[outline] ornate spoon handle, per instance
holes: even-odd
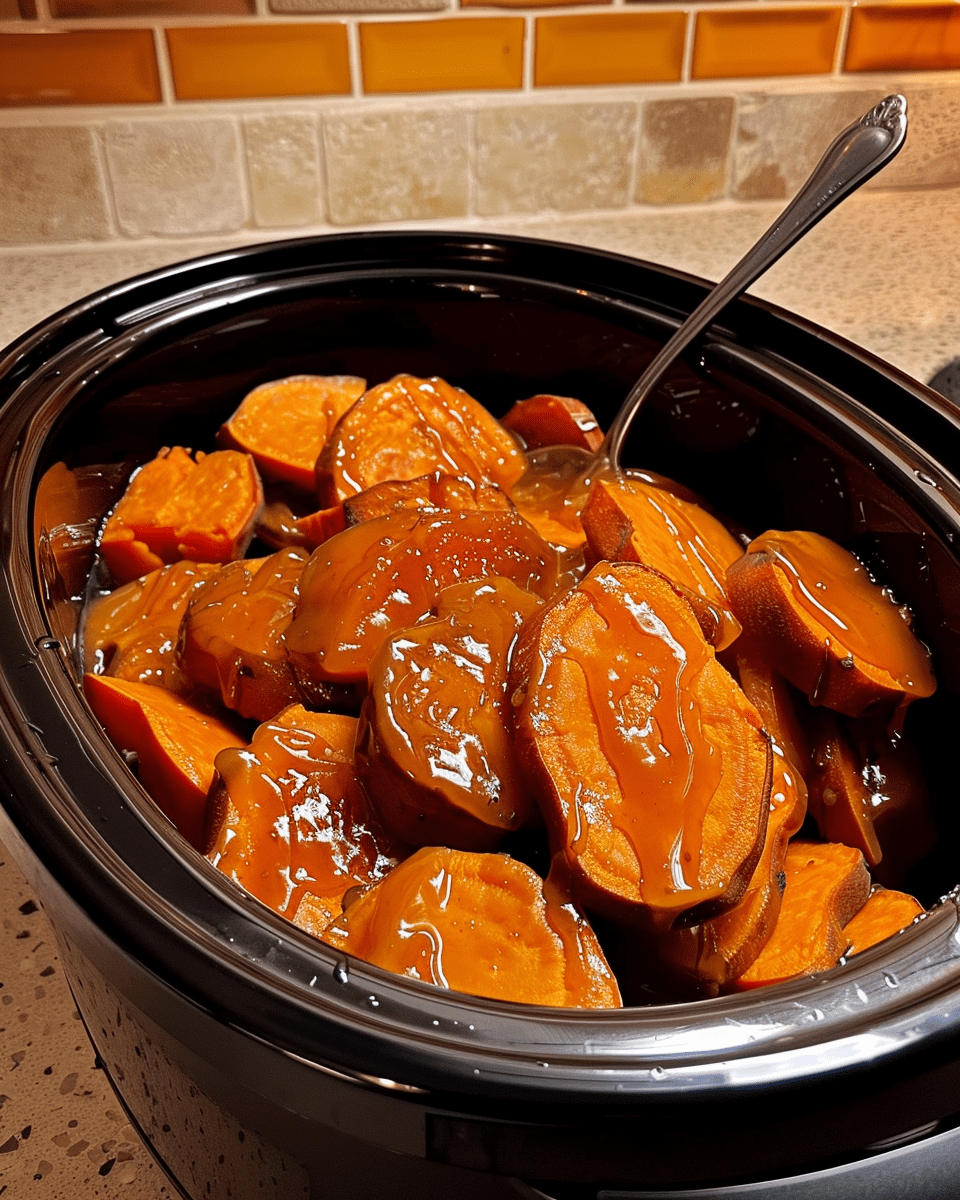
[[[865,182],[898,153],[905,139],[907,126],[906,99],[896,93],[883,100],[836,138],[804,185],[776,221],[682,324],[658,353],[624,401],[597,455],[597,461],[608,461],[617,471],[625,435],[641,404],[675,358],[713,321],[723,308],[751,284],[839,202]]]

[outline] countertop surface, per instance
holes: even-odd
[[[153,1200],[174,1194],[122,1110],[97,1064],[59,965],[53,931],[12,856],[0,844],[0,1197],[40,1200]],[[960,234],[960,190],[903,193],[873,192],[856,196],[830,216],[750,291],[844,335],[923,382],[960,352],[960,292],[955,275]],[[660,262],[712,279],[719,278],[776,216],[779,205],[666,210],[641,216],[546,217],[485,223],[485,229],[585,244]],[[34,251],[0,250],[0,345],[5,345],[52,312],[114,281],[182,259],[245,243],[234,239]]]

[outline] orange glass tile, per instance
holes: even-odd
[[[60,18],[77,19],[199,15],[249,15],[256,11],[255,0],[48,0],[51,15]]]
[[[578,5],[611,5],[614,0],[460,0],[459,8],[476,7],[522,9],[556,8]]]
[[[841,8],[820,8],[728,10],[699,12],[697,18],[691,77],[700,79],[829,73],[832,69],[842,15]]]
[[[847,72],[872,71],[894,69],[948,69],[960,67],[960,6],[939,4],[869,5],[852,10],[844,67]]]
[[[259,24],[242,26],[185,27],[168,29],[166,33],[176,96],[184,100],[349,93],[351,87],[346,26],[339,23],[301,24]]]
[[[148,103],[161,101],[161,94],[152,31],[143,29],[127,29],[56,33],[0,34],[0,106],[15,106],[111,103]]]
[[[361,23],[360,44],[364,90],[369,93],[402,93],[459,90],[513,89],[522,86],[523,18],[447,19],[407,22]]]
[[[687,18],[685,12],[652,13],[613,13],[542,17],[537,19],[534,76],[535,86],[595,85],[680,80]]]

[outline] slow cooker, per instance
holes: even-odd
[[[565,1200],[677,1197],[932,1197],[960,1191],[960,958],[955,751],[960,702],[960,415],[947,401],[839,338],[763,302],[739,300],[649,399],[633,430],[624,459],[685,482],[746,528],[813,528],[851,547],[915,614],[917,630],[933,651],[940,687],[913,723],[941,836],[908,883],[930,912],[910,929],[828,972],[752,992],[704,1001],[595,1012],[516,1006],[443,991],[339,956],[239,890],[174,833],[87,709],[78,686],[77,617],[97,522],[116,497],[123,473],[165,444],[202,445],[255,384],[294,373],[357,374],[378,382],[400,371],[446,377],[497,412],[538,391],[582,397],[606,422],[658,346],[704,295],[705,282],[655,265],[571,246],[481,234],[399,233],[319,237],[244,248],[156,271],[100,292],[54,316],[10,346],[0,363],[3,565],[0,581],[0,829],[56,926],[64,968],[92,1041],[126,1109],[183,1195],[196,1198],[544,1197]],[[88,469],[67,502],[36,505],[39,480],[55,464]]]

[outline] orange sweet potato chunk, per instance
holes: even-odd
[[[586,909],[652,932],[718,915],[740,901],[761,854],[769,809],[772,764],[769,741],[756,712],[703,637],[693,611],[662,576],[639,565],[600,563],[574,588],[523,627],[510,676],[518,750],[537,791],[554,853],[565,865],[575,899]]]
[[[870,876],[860,851],[840,844],[793,841],[788,848],[785,866],[786,885],[778,919],[771,938],[751,965],[734,984],[740,990],[758,987],[826,969],[836,964],[849,943],[843,929],[867,901],[870,890]]]
[[[735,907],[719,916],[691,927],[670,930],[654,940],[647,951],[657,961],[668,988],[702,996],[715,996],[745,971],[759,954],[771,936],[779,915],[785,884],[784,868],[789,840],[801,827],[806,812],[807,796],[803,781],[787,761],[781,748],[774,743],[774,768],[769,813],[763,851],[742,899]]]
[[[228,562],[242,557],[249,543],[264,500],[261,482],[251,457],[229,449],[192,457],[184,447],[164,449],[134,474],[125,492],[106,524],[100,539],[100,551],[114,579],[122,584],[167,564],[186,558],[200,562]]]
[[[343,506],[345,525],[354,525],[402,508],[430,508],[452,510],[491,510],[508,511],[514,508],[506,494],[496,485],[476,482],[468,476],[456,476],[440,470],[409,480],[392,480],[377,484],[345,500]]]
[[[87,610],[83,638],[85,669],[89,672],[161,686],[186,697],[194,690],[194,683],[181,667],[177,652],[177,641],[181,621],[191,597],[221,568],[215,564],[200,564],[185,560],[152,572],[94,600]]]
[[[244,560],[222,566],[191,598],[180,629],[180,663],[194,683],[215,692],[222,703],[242,716],[266,722],[290,704],[303,700],[287,656],[282,636],[295,611],[299,579],[308,556],[304,551],[289,548],[261,560]]]
[[[400,374],[388,382],[371,389],[339,420],[317,461],[316,478],[320,505],[331,505],[383,481],[412,479],[437,470],[468,476],[478,483],[491,482],[507,491],[525,470],[524,458],[515,440],[479,403],[463,391],[438,378],[424,379]]]
[[[808,531],[783,532],[771,530],[754,539],[741,559],[731,565],[727,578],[728,593],[737,616],[753,641],[786,679],[806,694],[812,702],[856,718],[871,706],[904,707],[917,698],[930,696],[936,687],[928,652],[912,632],[907,612],[892,601],[887,591],[873,582],[855,557],[830,539]]]
[[[436,618],[398,631],[382,643],[371,660],[369,690],[361,710],[357,747],[357,773],[389,829],[411,845],[446,845],[460,850],[493,850],[507,833],[533,822],[537,806],[521,774],[513,744],[512,709],[507,696],[509,658],[519,628],[543,601],[508,580],[496,578],[478,584],[456,585],[440,593]]]
[[[711,639],[719,650],[732,643],[741,630],[726,593],[726,570],[742,555],[742,547],[718,519],[701,507],[670,492],[639,479],[626,477],[619,480],[597,479],[580,514],[589,549],[597,560],[641,562],[687,590],[704,629],[712,634]]]
[[[367,382],[360,377],[299,375],[263,384],[251,391],[217,434],[217,445],[251,454],[264,479],[287,482],[307,493],[314,490],[316,460],[336,422],[365,391]]]
[[[346,889],[378,880],[391,869],[406,850],[384,833],[358,784],[352,762],[357,720],[346,715],[311,713],[299,705],[292,705],[272,720],[259,726],[249,747],[224,751],[215,760],[221,783],[211,798],[207,856],[220,870],[275,911],[292,917],[303,895],[310,893],[329,919],[338,912]]]
[[[214,760],[222,749],[244,745],[244,736],[218,718],[200,710],[165,689],[139,682],[86,674],[83,681],[84,694],[117,750],[135,752],[139,761],[139,779],[154,801],[181,833],[197,850],[204,847],[207,797],[215,778]]]
[[[333,683],[366,683],[368,665],[375,650],[393,631],[415,624],[429,615],[444,587],[499,576],[509,578],[520,587],[542,596],[551,594],[557,581],[558,557],[525,521],[510,511],[449,511],[404,509],[347,529],[314,551],[301,577],[296,615],[285,634],[286,649],[302,687]]]
[[[844,723],[831,712],[821,709],[814,724],[814,747],[808,774],[811,813],[824,840],[843,843],[861,850],[876,879],[890,887],[902,883],[906,872],[932,849],[937,837],[919,756],[909,737],[900,733],[891,736],[884,722],[866,717]]]
[[[453,990],[502,1000],[543,1005],[588,1008],[620,1007],[618,987],[590,926],[552,882],[545,883],[527,866],[502,854],[480,854],[430,847],[419,850],[353,903],[327,927],[322,939],[337,949],[393,972]]]
[[[592,453],[600,449],[604,439],[604,434],[591,410],[581,401],[575,398],[551,394],[538,394],[527,399],[516,402],[501,421],[504,426],[519,436],[530,451],[553,445],[569,445],[578,447]]]
[[[902,931],[912,924],[925,911],[913,896],[906,893],[877,886],[872,892],[866,903],[859,911],[843,928],[843,935],[847,942],[846,956],[856,954]]]

